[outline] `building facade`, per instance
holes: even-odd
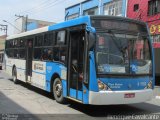
[[[127,13],[127,17],[135,19],[145,21],[143,22],[147,22],[150,31],[151,37],[152,35],[152,40],[155,54],[155,58],[156,72],[156,76],[160,76],[160,0],[128,0]]]
[[[28,31],[39,28],[46,26],[48,26],[56,23],[52,22],[44,21],[40,20],[30,19],[27,18],[26,20],[26,17],[22,17],[18,19],[15,21],[16,30],[15,28],[14,31],[15,34],[23,32]]]
[[[5,43],[6,35],[2,35],[1,37],[0,35],[0,51],[3,51],[5,48]]]
[[[122,16],[126,16],[127,0],[87,0],[83,2],[67,8],[65,9],[65,13],[66,15],[65,20],[69,20],[72,19],[85,15],[107,15]]]
[[[3,63],[3,59],[4,53],[3,55],[5,47],[5,43],[6,35],[2,35],[1,37],[0,35],[0,71],[2,69]]]

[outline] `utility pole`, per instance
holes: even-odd
[[[27,27],[28,19],[28,15],[26,15],[26,19],[25,23],[26,27],[25,28],[25,33],[27,31]]]
[[[27,31],[27,27],[28,19],[28,15],[26,15],[26,17],[20,15],[16,15],[16,14],[14,15],[19,18],[15,19],[17,20],[21,18],[25,18],[25,33]]]
[[[7,38],[7,35],[8,25],[6,25],[0,24],[0,30],[5,32]]]
[[[20,30],[15,26],[9,22],[5,20],[2,21],[9,24],[16,29],[21,32],[21,30]]]

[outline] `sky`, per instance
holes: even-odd
[[[6,25],[7,24],[8,26],[8,33],[9,35],[13,34],[13,30],[14,28],[10,25],[4,22],[2,21],[5,20],[14,25],[14,21],[18,18],[14,16],[16,15],[14,14],[24,16],[28,15],[28,18],[32,19],[36,19],[41,20],[53,22],[59,22],[64,21],[65,12],[65,8],[76,4],[85,0],[0,0],[0,24]],[[2,35],[5,33],[2,31],[0,31],[0,35]]]

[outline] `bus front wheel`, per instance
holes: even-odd
[[[53,83],[53,92],[55,100],[59,103],[64,103],[65,102],[65,98],[63,96],[63,91],[61,90],[63,90],[62,86],[62,82],[61,82],[60,78],[56,78]]]
[[[17,76],[16,66],[15,68],[14,66],[12,73],[13,82],[16,84],[18,83]]]

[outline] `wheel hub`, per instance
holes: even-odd
[[[59,98],[61,96],[62,86],[60,83],[57,83],[55,87],[56,93],[56,94]]]

